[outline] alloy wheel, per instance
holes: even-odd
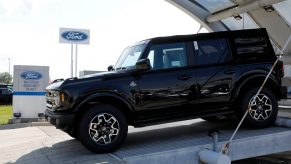
[[[249,112],[250,116],[254,119],[258,121],[262,121],[267,119],[271,116],[272,110],[272,104],[271,100],[267,95],[263,94],[259,94],[256,98],[253,96],[249,103],[250,108],[248,112]],[[254,97],[255,99],[254,101]]]
[[[108,113],[102,113],[97,115],[90,121],[89,128],[89,135],[93,141],[99,144],[104,145],[110,144],[116,140],[119,134],[120,128],[119,123],[115,117]]]

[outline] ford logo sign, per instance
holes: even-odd
[[[86,33],[78,31],[66,31],[61,34],[62,38],[66,39],[67,40],[76,42],[80,41],[84,41],[88,39],[88,35]]]
[[[37,80],[42,78],[42,74],[38,72],[32,71],[29,71],[21,73],[21,78],[27,80]]]

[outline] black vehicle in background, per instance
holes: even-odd
[[[12,103],[13,92],[12,85],[4,84],[0,84],[0,105],[11,105]]]
[[[187,119],[200,118],[207,120],[218,120],[222,116],[227,117],[234,114],[240,119],[250,103],[251,108],[245,120],[245,124],[254,128],[263,128],[272,125],[277,116],[278,110],[277,101],[286,97],[286,87],[281,87],[281,79],[284,75],[283,63],[279,61],[262,91],[252,104],[254,96],[276,59],[270,40],[265,29],[254,29],[249,30],[218,32],[192,35],[161,37],[141,41],[125,49],[115,66],[108,67],[108,72],[96,74],[82,78],[72,78],[56,82],[46,87],[46,118],[54,125],[74,137],[79,139],[85,147],[94,152],[103,153],[113,151],[121,145],[127,136],[128,125],[139,127]]]

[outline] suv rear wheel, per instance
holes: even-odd
[[[278,106],[277,101],[273,93],[273,92],[266,88],[262,89],[261,93],[255,98],[254,96],[255,96],[259,88],[253,88],[244,96],[240,106],[240,112],[239,112],[241,117],[243,116],[249,105],[250,105],[250,110],[249,108],[248,113],[244,121],[247,126],[254,128],[263,128],[268,127],[272,125],[276,119],[278,112]]]
[[[96,153],[103,153],[110,152],[118,148],[124,141],[127,135],[128,127],[126,119],[122,112],[114,106],[106,104],[101,104],[93,107],[86,112],[82,118],[80,124],[78,132],[79,138],[83,145],[90,150]]]

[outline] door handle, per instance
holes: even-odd
[[[182,75],[178,77],[178,80],[187,80],[192,78],[192,76],[190,75]]]

